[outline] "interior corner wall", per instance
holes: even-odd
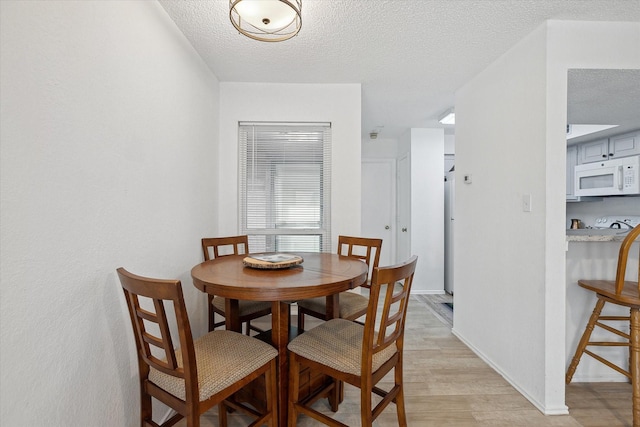
[[[0,224],[0,424],[4,426],[139,426],[139,386],[137,360],[130,319],[115,270],[122,266],[139,275],[181,279],[194,336],[206,333],[206,297],[193,287],[189,270],[202,259],[199,238],[215,231],[217,178],[215,170],[218,131],[218,81],[157,2],[53,1],[5,1],[0,1],[0,112],[0,193],[2,210]]]
[[[226,201],[218,216],[219,232],[234,234],[239,231],[238,216],[238,123],[243,121],[254,122],[330,122],[332,127],[332,155],[331,176],[332,180],[331,219],[332,248],[336,247],[338,234],[359,235],[361,228],[361,88],[359,84],[282,84],[221,82],[220,87],[220,156],[218,166],[220,199]]]
[[[549,21],[527,37],[460,90],[456,96],[456,170],[458,175],[472,174],[474,183],[467,185],[456,179],[456,226],[455,245],[456,309],[454,316],[454,332],[543,412],[547,414],[567,413],[564,403],[565,331],[565,245],[565,210],[564,195],[566,142],[565,137],[568,68],[640,68],[640,23]],[[522,197],[532,195],[532,212],[522,212]]]

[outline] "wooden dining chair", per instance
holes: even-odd
[[[596,304],[566,374],[565,380],[566,384],[570,383],[583,353],[585,353],[627,377],[632,383],[633,426],[640,426],[640,254],[637,267],[639,279],[631,281],[625,280],[627,272],[627,263],[631,246],[640,236],[640,224],[630,231],[621,244],[617,264],[617,268],[615,280],[578,280],[579,286],[595,293],[597,298]],[[630,361],[628,370],[615,364],[586,347],[619,346],[628,348]],[[601,315],[602,310],[606,303],[630,308],[629,316],[611,316]],[[593,342],[589,340],[595,327],[599,327],[619,337],[617,341],[604,341]],[[624,321],[629,322],[629,333],[624,332],[610,324],[610,322]]]
[[[289,405],[289,427],[296,427],[297,413],[303,413],[329,426],[349,427],[313,409],[311,405],[321,397],[329,397],[333,411],[337,410],[339,383],[346,382],[361,389],[361,426],[369,427],[390,402],[396,402],[398,425],[406,427],[407,423],[404,405],[403,380],[403,351],[404,329],[410,292],[418,257],[412,256],[409,260],[398,265],[374,269],[371,282],[369,302],[364,325],[343,319],[332,319],[298,336],[289,343],[288,350],[290,360]],[[335,379],[311,398],[299,401],[300,373],[306,367]],[[388,392],[375,385],[393,369],[393,386]],[[381,401],[373,408],[372,393],[382,397]]]
[[[203,238],[201,241],[204,259],[206,261],[222,256],[231,255],[247,254],[249,252],[248,247],[248,235],[235,236],[211,238]],[[271,314],[271,303],[267,301],[255,301],[241,300],[238,302],[239,308],[239,318],[241,324],[246,324],[246,334],[249,335],[251,330],[258,332],[265,332],[261,329],[250,324],[252,320]],[[216,313],[226,319],[225,306],[225,298],[213,296],[207,293],[208,303],[209,325],[209,332],[225,324],[224,320],[220,322],[216,323],[214,318]]]
[[[267,424],[274,427],[277,423],[276,349],[261,341],[232,331],[223,330],[210,332],[197,340],[193,340],[180,281],[155,279],[137,276],[119,267],[117,272],[123,289],[133,329],[138,357],[141,408],[140,423],[142,427],[159,426],[152,419],[152,396],[178,412],[161,426],[171,426],[184,417],[188,427],[200,427],[200,415],[214,406],[219,404],[219,420],[222,427],[227,425],[227,406],[256,417],[256,421],[250,426]],[[264,413],[233,401],[226,400],[234,393],[255,379],[264,375],[267,407]],[[170,330],[168,316],[173,311],[176,315],[178,349],[174,349],[174,337]]]
[[[361,259],[369,268],[369,275],[366,283],[361,286],[368,289],[373,269],[379,264],[382,239],[345,236],[339,235],[337,254]],[[368,297],[357,293],[347,291],[339,294],[339,318],[350,320],[355,320],[366,314],[368,305]],[[304,330],[304,316],[308,315],[323,320],[328,320],[325,297],[320,297],[301,300],[297,302],[298,308],[298,328],[300,331]]]

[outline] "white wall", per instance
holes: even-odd
[[[398,151],[398,142],[394,139],[381,139],[371,140],[367,134],[366,136],[362,141],[362,146],[361,150],[363,159],[365,158],[370,159],[379,158],[396,159]]]
[[[640,23],[599,23],[551,21],[532,33],[461,89],[456,95],[456,170],[458,175],[473,174],[473,184],[466,185],[456,179],[456,227],[455,244],[456,310],[454,314],[454,332],[505,377],[542,411],[548,414],[564,413],[565,321],[565,205],[564,197],[565,167],[566,84],[568,68],[639,68],[638,39]],[[532,212],[522,212],[522,196],[532,195]]]
[[[453,135],[449,135],[445,134],[444,137],[444,153],[447,154],[455,154],[455,136]]]
[[[338,234],[356,235],[360,233],[361,219],[361,89],[359,84],[285,84],[232,83],[222,82],[220,86],[220,153],[218,168],[220,200],[226,201],[217,214],[220,234],[235,234],[239,231],[238,216],[238,121],[307,122],[332,122],[332,178],[331,223],[332,247],[336,248]]]
[[[4,426],[139,426],[139,395],[137,363],[130,321],[115,269],[121,265],[138,274],[182,279],[195,336],[206,330],[206,298],[191,285],[190,268],[202,259],[198,240],[205,234],[216,233],[215,220],[217,178],[215,168],[217,143],[218,83],[157,2],[53,1],[1,1],[1,61],[1,257],[0,278],[1,372],[0,423]]]
[[[417,255],[419,259],[412,287],[412,293],[421,294],[433,294],[444,293],[444,177],[443,173],[444,157],[444,129],[431,129],[415,128],[404,134],[399,143],[399,153],[410,152],[411,171],[410,242],[410,255]],[[397,244],[402,244],[400,238]]]
[[[569,22],[557,21],[549,21],[549,38],[555,42],[549,44],[548,102],[548,129],[556,129],[566,124],[566,107],[559,107],[563,102],[566,106],[567,94],[567,73],[570,68],[582,68],[640,69],[640,23]],[[581,334],[584,328],[589,309],[581,310],[579,306],[584,301],[591,308],[595,303],[594,295],[585,296],[590,292],[577,288],[573,269],[552,271],[548,267],[547,276],[560,274],[567,279],[569,283],[563,283],[566,287],[566,305],[559,307],[549,305],[546,310],[563,319],[552,319],[555,324],[565,320],[566,343],[577,343],[576,334]],[[595,363],[587,357],[580,364],[576,373],[576,380],[587,380],[596,379],[609,369],[602,365]],[[574,347],[566,353],[547,351],[547,357],[559,358],[564,356],[562,370],[557,375],[564,375],[564,370],[573,355]],[[565,168],[550,166],[550,179],[555,180],[565,179]],[[556,229],[553,234],[564,233],[566,226],[566,215],[554,220]],[[566,137],[558,132],[548,136],[548,146],[558,143]],[[635,211],[631,206],[639,206],[631,200],[617,204],[611,199],[611,206],[626,207]],[[566,206],[564,196],[554,194],[556,206]],[[572,259],[567,259],[567,267],[573,266]],[[569,250],[573,252],[577,245],[570,244]],[[574,298],[574,293],[582,293],[582,297]],[[558,249],[557,254],[564,253],[564,247]],[[582,311],[582,316],[575,316],[578,311]],[[552,239],[548,230],[547,241]],[[602,248],[595,251],[589,251],[592,255]],[[560,244],[564,245],[564,238]],[[556,256],[549,252],[549,256]],[[563,148],[562,154],[566,153]],[[565,311],[560,310],[566,307]]]
[[[456,334],[539,404],[544,393],[544,379],[537,378],[545,371],[544,348],[544,246],[546,181],[545,176],[545,75],[546,34],[543,28],[530,35],[459,91],[456,97],[456,206],[456,233],[454,237],[454,253],[455,299],[454,324]],[[522,212],[522,198],[526,193],[532,196],[533,212]],[[472,184],[463,184],[463,176],[472,174]]]

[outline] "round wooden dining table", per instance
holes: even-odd
[[[368,266],[359,259],[328,253],[296,253],[304,259],[300,265],[283,269],[260,269],[244,266],[243,259],[248,255],[230,255],[203,262],[192,269],[191,274],[195,287],[204,292],[225,298],[226,328],[230,330],[241,331],[238,313],[238,300],[272,301],[272,319],[271,342],[278,351],[278,377],[279,426],[285,427],[287,423],[288,407],[288,368],[287,345],[289,341],[290,325],[290,305],[292,301],[323,296],[327,298],[327,313],[329,318],[337,317],[339,302],[339,293],[359,286],[367,280]]]

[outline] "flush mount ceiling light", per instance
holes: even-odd
[[[444,124],[452,125],[455,124],[455,113],[454,109],[449,109],[442,115],[441,115],[439,119],[439,123]]]
[[[255,40],[270,42],[277,42],[287,40],[293,37],[300,31],[302,23],[301,14],[301,0],[229,0],[230,10],[229,14],[231,22],[240,33]]]

